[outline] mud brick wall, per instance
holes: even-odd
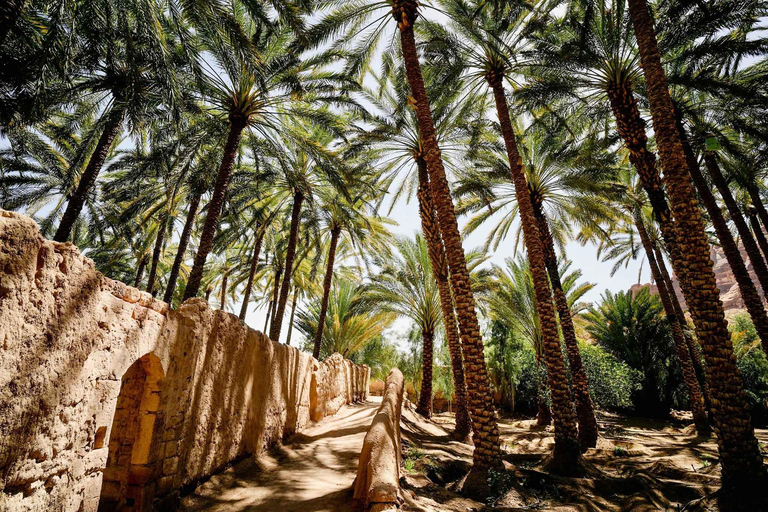
[[[172,509],[181,490],[224,468],[229,462],[248,455],[255,457],[312,421],[337,412],[342,405],[367,398],[369,370],[336,355],[321,363],[292,347],[273,342],[229,313],[211,310],[203,299],[190,299],[176,311],[143,292],[104,277],[73,245],[43,240],[34,222],[26,216],[0,210],[0,511],[96,511],[100,503],[129,510]]]

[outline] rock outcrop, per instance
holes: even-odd
[[[256,456],[309,423],[312,411],[322,411],[317,417],[335,413],[343,404],[367,398],[368,367],[355,365],[335,354],[325,363],[247,327],[235,315],[213,310],[201,299],[190,299],[176,311],[143,292],[104,277],[73,245],[43,240],[35,223],[28,217],[0,210],[0,511],[96,511],[100,502],[125,510],[172,510],[181,490],[224,468],[232,461],[249,455]]]
[[[401,440],[400,426],[404,389],[404,377],[398,368],[391,370],[387,377],[382,402],[365,437],[358,465],[358,470],[354,485],[353,504],[356,511],[377,512],[398,509],[401,502],[399,481],[400,477]]]
[[[722,250],[720,247],[711,247],[710,256],[714,264],[714,269],[717,285],[720,292],[720,297],[724,305],[726,311],[744,310],[745,306],[740,293],[739,288],[732,271]],[[747,254],[740,244],[741,255],[747,267],[749,273],[761,298],[765,299],[764,293],[761,289],[752,265]],[[679,301],[683,308],[687,311],[687,306],[677,278],[673,274],[672,279],[674,288]],[[631,291],[636,292],[644,286],[650,286],[650,290],[652,294],[659,293],[656,284],[632,284]]]

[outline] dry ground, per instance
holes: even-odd
[[[593,476],[586,478],[566,478],[541,472],[537,467],[554,443],[552,427],[543,428],[535,425],[535,420],[501,419],[500,428],[506,454],[504,458],[508,474],[493,475],[499,496],[484,504],[464,499],[451,490],[460,482],[457,478],[471,461],[468,450],[444,436],[426,432],[421,421],[410,425],[404,420],[404,435],[409,441],[404,457],[414,459],[415,470],[406,473],[407,510],[427,511],[504,510],[588,511],[717,510],[716,499],[698,500],[718,490],[719,484],[719,467],[714,436],[697,436],[692,425],[686,426],[687,422],[667,422],[599,413],[598,419],[601,435],[597,448],[588,451],[584,458],[596,469]],[[453,424],[450,415],[438,415],[432,421],[449,431]],[[768,443],[768,431],[759,428],[757,434],[762,446]]]
[[[538,463],[552,450],[553,429],[537,427],[534,420],[502,419],[500,425],[505,451],[506,473],[492,475],[497,497],[482,503],[461,497],[455,489],[471,463],[471,446],[451,440],[452,417],[447,414],[438,415],[431,421],[426,421],[405,406],[402,422],[404,510],[432,512],[501,510],[594,511],[706,510],[715,506],[712,499],[702,503],[694,501],[715,491],[719,485],[719,468],[713,436],[697,437],[692,427],[684,422],[665,422],[600,413],[601,438],[598,447],[588,452],[584,458],[596,469],[590,478],[564,478],[538,471]],[[381,399],[374,397],[368,403],[344,407],[338,414],[296,435],[255,462],[249,458],[211,479],[182,500],[182,511],[242,511],[317,512],[350,510],[351,491],[363,438]],[[768,443],[768,430],[757,430],[761,443]]]

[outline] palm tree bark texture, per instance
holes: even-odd
[[[560,278],[553,238],[549,229],[549,225],[544,212],[541,197],[532,195],[531,200],[543,245],[546,268],[553,289],[557,311],[569,361],[579,432],[579,441],[582,451],[597,446],[598,428],[589,391],[588,379],[583,367],[570,309]]]
[[[417,403],[416,412],[426,418],[431,418],[432,404],[433,356],[434,332],[423,330],[422,333],[423,344],[422,365],[422,381],[418,404]]]
[[[418,14],[418,3],[414,0],[393,3],[392,14],[398,25],[407,78],[415,101],[414,106],[424,149],[430,181],[430,190],[438,216],[438,220],[445,247],[454,295],[465,364],[470,415],[472,420],[474,449],[473,459],[474,465],[479,471],[488,468],[503,468],[498,428],[477,314],[462,242],[449,187],[437,141],[436,134],[420,66],[413,27]]]
[[[729,188],[726,180],[722,173],[715,153],[711,151],[706,151],[704,157],[706,168],[720,194],[728,210],[729,215],[735,226],[754,269],[764,294],[768,292],[768,266],[748,225],[738,205]]]
[[[270,340],[278,341],[280,336],[283,317],[285,313],[289,293],[298,237],[301,212],[301,208],[305,197],[303,192],[298,189],[294,191],[294,197],[291,218],[291,224],[288,245],[286,251],[286,257],[284,274],[281,286],[279,299],[276,305],[275,312],[269,334]]]
[[[163,300],[170,304],[173,298],[178,277],[182,263],[184,259],[194,224],[202,194],[201,192],[195,192],[190,201],[187,214],[174,261],[166,288]]]
[[[629,7],[640,55],[641,65],[644,73],[655,134],[665,180],[670,195],[675,222],[686,236],[678,239],[686,271],[691,282],[689,307],[696,312],[694,319],[708,369],[707,375],[714,422],[722,468],[721,481],[726,494],[733,492],[743,504],[754,502],[756,507],[764,507],[766,503],[764,487],[768,479],[752,424],[740,375],[716,284],[705,228],[689,177],[683,148],[675,122],[674,108],[669,92],[654,31],[652,18],[645,0],[629,0]]]
[[[291,311],[289,318],[289,322],[286,341],[286,345],[290,345],[291,341],[294,323],[295,314],[297,306],[299,291],[297,287],[295,287],[294,291],[292,304]]]
[[[661,277],[667,290],[678,321],[683,331],[686,343],[688,347],[691,359],[697,374],[705,405],[708,411],[711,410],[708,388],[706,382],[706,371],[702,363],[700,351],[698,343],[690,331],[683,327],[687,325],[686,317],[676,293],[661,250],[659,244],[651,242],[657,266],[659,269]]]
[[[549,281],[546,270],[542,236],[539,230],[530,196],[529,189],[516,143],[505,94],[501,74],[492,71],[487,74],[487,79],[493,91],[497,113],[510,164],[511,177],[515,187],[516,197],[535,290],[537,311],[541,326],[544,361],[547,367],[548,382],[551,395],[553,417],[555,432],[555,445],[550,466],[551,470],[568,473],[576,471],[580,457],[580,445],[578,440],[577,423],[567,377],[567,371],[563,358]]]
[[[468,436],[471,428],[471,422],[467,406],[467,393],[462,350],[458,328],[455,315],[444,246],[441,237],[438,222],[429,189],[429,176],[426,162],[422,156],[418,155],[416,159],[418,171],[419,184],[417,194],[422,228],[427,244],[430,260],[440,296],[445,331],[451,359],[455,394],[455,421],[454,436],[458,439],[463,440]]]
[[[154,297],[158,291],[155,288],[155,282],[157,275],[157,270],[159,262],[161,258],[165,237],[165,219],[163,219],[158,227],[152,258],[151,264],[146,287],[146,291]]]
[[[141,256],[138,263],[136,275],[134,282],[134,287],[138,289],[140,285],[143,278],[143,276],[149,257],[146,253]]]
[[[125,110],[120,107],[113,107],[107,116],[102,133],[85,169],[82,174],[74,194],[70,197],[66,208],[54,237],[54,241],[65,242],[69,239],[72,229],[80,214],[88,196],[93,188],[115,138],[119,132],[125,115]]]
[[[764,232],[758,220],[758,212],[755,208],[751,208],[748,212],[749,217],[752,228],[754,235],[760,246],[764,256],[768,261],[768,241],[765,236]],[[763,293],[768,293],[765,289]]]
[[[323,285],[323,294],[320,313],[318,319],[318,323],[315,335],[313,353],[313,358],[318,359],[320,355],[320,351],[322,344],[322,339],[330,294],[337,246],[341,232],[341,226],[334,226],[331,230],[331,236],[327,261],[327,265]]]
[[[239,116],[230,115],[230,125],[228,137],[224,149],[224,155],[221,162],[211,199],[208,203],[206,216],[197,252],[184,294],[184,300],[195,297],[199,290],[203,275],[205,262],[212,248],[215,235],[218,228],[219,219],[227,193],[228,186],[231,176],[242,133],[247,124],[247,120]]]
[[[768,212],[763,202],[758,189],[754,182],[747,185],[747,190],[752,202],[752,205],[755,210],[758,217],[762,223],[763,229],[768,230]],[[768,259],[768,254],[766,254],[766,258]]]
[[[662,302],[672,334],[678,359],[680,363],[684,381],[687,390],[697,432],[705,432],[709,430],[707,416],[703,396],[692,361],[692,355],[689,351],[682,328],[671,298],[670,292],[662,275],[653,250],[651,241],[644,224],[636,211],[635,216],[635,223],[653,276],[656,281],[658,292]]]
[[[257,235],[250,264],[249,273],[244,292],[243,301],[239,315],[239,319],[244,321],[247,313],[248,304],[250,300],[254,280],[262,245],[266,230],[266,227],[263,226],[257,229],[258,234]]]
[[[682,145],[685,152],[687,165],[692,181],[709,216],[740,290],[742,298],[759,335],[764,351],[768,352],[768,317],[754,283],[748,272],[747,268],[720,208],[705,179],[699,168],[699,164],[685,138],[681,138]],[[684,133],[682,123],[678,120],[675,124],[682,137]],[[742,243],[749,243],[742,237]]]
[[[641,117],[631,84],[627,82],[619,82],[608,88],[608,97],[615,117],[617,129],[629,152],[629,157],[639,176],[643,187],[647,194],[656,220],[661,230],[662,236],[670,255],[670,260],[681,285],[686,301],[690,301],[691,284],[688,280],[680,248],[676,241],[678,237],[656,165],[656,157],[647,147],[647,138],[644,121]],[[690,354],[695,358],[697,353],[691,339],[687,338]],[[690,315],[695,318],[696,310],[689,307]],[[663,260],[657,259],[657,263],[662,266]],[[667,287],[672,291],[671,280]],[[682,309],[677,314],[682,319]],[[700,364],[700,373],[704,374]],[[704,388],[708,389],[705,383]]]

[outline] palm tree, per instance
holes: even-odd
[[[709,254],[709,247],[705,229],[689,177],[684,151],[676,124],[674,109],[668,88],[650,12],[646,0],[629,0],[629,8],[636,36],[660,158],[678,232],[686,234],[674,241],[679,245],[680,263],[684,265],[689,279],[697,283],[686,296],[689,307],[695,311],[694,319],[708,369],[708,384],[711,395],[713,418],[718,436],[718,444],[722,465],[722,484],[725,489],[739,494],[740,499],[761,503],[757,490],[768,479],[746,405],[746,399],[733,352]],[[654,182],[659,183],[658,172],[654,172]]]
[[[491,318],[505,326],[511,332],[519,332],[531,346],[536,354],[537,376],[542,375],[539,369],[543,355],[543,341],[540,321],[537,310],[537,304],[529,262],[520,254],[517,259],[507,258],[504,267],[493,266],[494,278],[486,300]],[[580,270],[568,274],[569,262],[559,265],[558,275],[563,275],[563,290],[569,310],[573,314],[578,313],[582,307],[578,302],[594,285],[587,283],[575,285],[581,276]],[[548,425],[551,420],[551,414],[539,381],[537,381],[538,406],[537,423],[541,425]]]
[[[473,426],[475,450],[473,456],[474,465],[477,469],[470,482],[476,481],[483,486],[488,485],[483,475],[484,469],[501,467],[501,450],[496,419],[478,320],[460,233],[430,108],[430,102],[425,87],[415,38],[414,25],[419,15],[420,6],[416,0],[389,0],[383,3],[350,3],[331,13],[308,31],[307,40],[320,45],[347,27],[354,33],[368,25],[369,19],[382,9],[381,15],[375,21],[376,27],[370,34],[366,34],[367,44],[358,46],[348,65],[350,71],[362,71],[382,34],[385,20],[391,15],[397,24],[402,55],[412,96],[430,180],[430,187],[445,248],[453,289],[465,363],[470,411]]]
[[[615,192],[615,202],[622,205],[627,214],[626,227],[617,231],[626,233],[624,244],[616,244],[613,236],[609,239],[605,259],[612,259],[624,252],[625,256],[619,259],[614,269],[623,261],[627,264],[630,258],[636,260],[639,250],[635,238],[635,234],[639,235],[640,243],[650,266],[652,278],[656,281],[659,295],[667,318],[686,387],[697,431],[704,434],[709,431],[705,407],[706,395],[699,384],[697,372],[705,376],[700,364],[698,352],[694,341],[685,335],[684,328],[685,317],[678,303],[669,277],[661,269],[663,262],[656,237],[650,234],[651,230],[644,211],[646,202],[633,174],[627,169],[621,169]]]
[[[768,351],[768,315],[755,285],[747,269],[744,259],[705,177],[700,168],[677,108],[677,128],[680,135],[691,179],[708,214],[737,283],[746,307],[759,334],[764,350]],[[708,171],[718,189],[723,186],[721,195],[732,212],[731,217],[741,235],[741,242],[748,250],[762,286],[768,288],[768,267],[760,255],[759,250],[746,225],[725,183],[714,155],[706,151],[704,158]]]
[[[476,86],[485,82],[491,89],[509,162],[510,176],[515,188],[518,209],[537,294],[538,310],[541,319],[545,357],[551,394],[556,435],[556,444],[549,464],[552,469],[568,473],[576,471],[580,454],[576,415],[566,377],[566,367],[563,360],[549,279],[547,275],[543,239],[537,223],[520,154],[504,88],[504,81],[511,79],[511,73],[518,66],[514,60],[525,32],[527,11],[525,6],[513,5],[499,11],[486,5],[476,7],[456,0],[446,6],[459,35],[450,39],[448,44],[464,51],[468,70]],[[596,424],[589,420],[588,406],[583,403],[585,422],[585,444],[591,444],[596,432]],[[579,394],[583,402],[588,402],[588,395]]]
[[[300,61],[295,54],[285,54],[285,49],[294,38],[284,26],[265,31],[257,25],[253,29],[254,43],[262,61],[255,71],[240,62],[233,62],[226,52],[217,51],[213,56],[226,73],[226,79],[212,74],[207,75],[203,90],[203,99],[209,99],[218,108],[211,113],[220,117],[226,117],[229,128],[221,162],[207,211],[194,264],[184,294],[185,299],[195,296],[199,289],[205,262],[211,249],[243,132],[247,128],[258,134],[261,139],[275,143],[282,137],[291,141],[291,146],[317,153],[316,146],[300,142],[302,133],[287,129],[281,118],[301,116],[309,122],[316,122],[327,127],[331,127],[328,114],[313,110],[302,98],[313,102],[347,104],[345,94],[338,91],[351,87],[348,80],[324,73],[310,71],[312,66],[325,63],[322,59]],[[298,218],[303,200],[303,190],[294,190],[295,213]],[[281,301],[276,311],[284,312],[288,287],[281,291]],[[279,334],[281,318],[276,317],[271,334]],[[339,86],[327,93],[329,83]]]
[[[83,64],[75,69],[69,94],[76,97],[85,93],[101,98],[102,114],[97,126],[100,134],[94,147],[82,148],[88,151],[87,164],[80,175],[77,186],[71,194],[53,240],[61,242],[67,241],[87,199],[91,193],[112,146],[127,119],[134,133],[151,118],[169,114],[169,110],[161,107],[165,104],[173,109],[181,96],[178,87],[177,70],[182,72],[187,63],[173,57],[174,38],[163,23],[149,22],[163,17],[163,13],[146,11],[158,7],[154,4],[130,2],[127,6],[110,5],[105,9],[100,4],[90,3],[82,9],[78,8],[72,24],[77,27],[75,35],[79,42],[75,61]]]
[[[373,279],[366,291],[370,301],[380,310],[389,312],[411,319],[420,331],[423,339],[422,364],[422,382],[417,412],[427,418],[431,417],[432,403],[432,381],[434,342],[435,335],[443,317],[437,283],[433,276],[428,247],[424,236],[417,236],[415,240],[400,238],[395,244],[397,254],[380,262],[381,270]]]
[[[397,316],[389,312],[372,311],[365,293],[365,286],[348,279],[340,279],[333,285],[328,307],[321,351],[321,358],[325,358],[337,352],[345,357],[349,357],[381,336],[383,331],[390,326]],[[309,343],[313,345],[314,334],[317,330],[320,306],[319,302],[312,302],[308,308],[297,312],[297,328]]]
[[[350,245],[356,248],[358,253],[363,253],[363,248],[376,254],[386,251],[389,241],[389,234],[385,227],[376,214],[368,215],[364,197],[371,195],[369,190],[363,189],[356,193],[351,201],[331,187],[327,188],[321,192],[322,207],[319,212],[320,220],[324,225],[323,229],[329,233],[329,237],[320,313],[318,327],[314,340],[313,357],[318,358],[322,342],[322,336],[330,293],[337,250],[340,241],[345,241]]]
[[[600,224],[610,219],[613,213],[600,195],[606,176],[601,168],[605,162],[598,166],[592,161],[589,168],[581,169],[589,158],[587,149],[577,144],[576,149],[555,152],[551,148],[553,142],[537,130],[533,130],[526,136],[520,138],[518,148],[524,161],[530,199],[543,244],[547,273],[551,283],[570,366],[579,423],[579,441],[583,450],[595,446],[598,433],[586,376],[582,364],[572,319],[563,293],[557,266],[556,243],[562,249],[571,231],[572,224],[595,231],[601,231]],[[508,161],[501,148],[491,147],[479,150],[474,159],[478,164],[463,174],[456,194],[464,199],[460,204],[460,212],[476,212],[465,228],[470,232],[492,217],[498,217],[499,221],[486,240],[486,247],[492,243],[496,247],[512,227],[518,208],[514,187],[510,185]],[[582,153],[583,162],[578,162],[577,152]]]
[[[433,201],[430,192],[429,178],[417,121],[414,111],[408,107],[407,99],[409,92],[402,68],[393,68],[389,76],[379,77],[377,94],[369,96],[369,101],[386,114],[374,117],[375,127],[361,136],[361,142],[367,147],[373,146],[371,151],[384,166],[381,186],[391,191],[394,183],[399,177],[399,183],[392,194],[392,207],[404,194],[409,201],[415,179],[422,230],[428,245],[432,269],[439,288],[444,326],[450,355],[455,394],[455,422],[454,437],[464,440],[471,430],[471,422],[467,405],[467,392],[461,341],[455,313],[445,250]],[[482,98],[473,98],[462,102],[460,96],[461,86],[454,87],[430,87],[432,109],[439,143],[446,154],[462,148],[468,132],[467,121],[478,117],[478,113],[483,111]],[[453,75],[453,71],[430,66],[426,68],[428,83],[445,83],[444,79]]]

